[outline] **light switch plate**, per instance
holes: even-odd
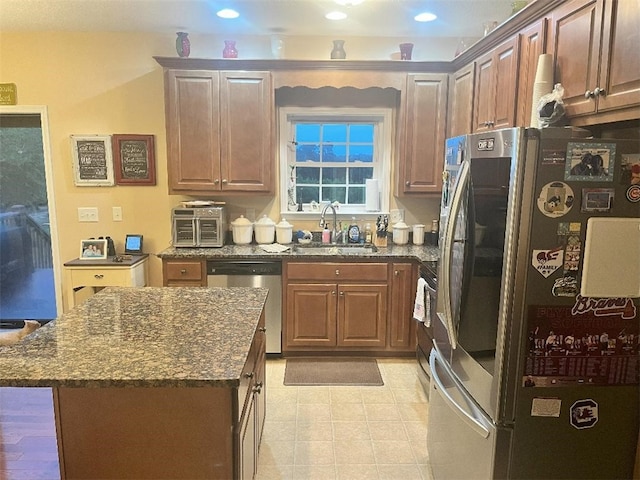
[[[95,207],[78,207],[78,222],[99,222],[98,213],[98,209]]]

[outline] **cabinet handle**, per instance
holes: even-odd
[[[94,278],[99,279],[101,279],[105,276],[102,274],[96,274],[95,273]]]
[[[395,276],[399,276],[399,271],[395,270],[394,273]]]
[[[340,273],[339,269],[336,269],[335,271],[335,275],[338,276],[340,275]]]
[[[254,372],[249,372],[244,374],[245,378],[246,378],[250,379],[254,377]]]
[[[606,96],[606,91],[604,88],[596,87],[593,92],[594,96]]]
[[[339,294],[342,298],[344,296],[344,292],[342,291],[340,291]]]
[[[335,296],[336,295],[336,291],[332,290],[331,292],[332,296]]]
[[[406,181],[405,184],[406,186],[410,186],[410,181]]]
[[[257,394],[261,393],[262,388],[263,386],[263,382],[258,382],[254,388],[253,391],[253,393],[257,393]]]
[[[214,181],[214,185],[215,183],[216,185],[219,183],[219,179],[215,179]]]
[[[266,327],[260,327],[258,330],[261,332],[266,332]]]
[[[589,91],[587,90],[584,95],[584,97],[587,99],[596,97],[593,91]]]
[[[228,182],[228,180],[227,179],[223,179],[222,182],[223,184],[227,184]]]
[[[187,269],[181,269],[180,272],[181,275],[185,275],[187,271],[185,270]]]

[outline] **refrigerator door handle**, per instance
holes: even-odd
[[[470,163],[463,160],[452,199],[449,216],[444,235],[445,241],[443,247],[443,266],[442,270],[443,278],[442,286],[444,305],[444,312],[438,312],[438,316],[447,327],[450,343],[454,350],[457,346],[457,333],[454,328],[452,307],[451,303],[450,270],[453,251],[453,245],[456,241],[455,237],[456,221],[470,177]]]
[[[470,411],[466,409],[454,400],[448,392],[439,376],[437,372],[437,365],[440,361],[436,349],[432,349],[430,356],[429,363],[431,367],[431,377],[442,396],[443,399],[456,414],[471,428],[478,434],[484,438],[488,438],[490,434],[490,430],[478,420],[473,414],[475,410],[471,403],[472,401],[464,391],[457,383],[454,378],[450,379],[466,401]]]

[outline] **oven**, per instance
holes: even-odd
[[[418,365],[418,372],[419,378],[427,396],[429,396],[430,374],[429,357],[433,344],[433,322],[437,320],[436,307],[436,298],[437,282],[436,265],[434,261],[426,264],[421,264],[419,271],[420,277],[424,279],[426,283],[425,292],[425,322],[418,322],[416,331],[417,333],[417,341],[416,354]]]

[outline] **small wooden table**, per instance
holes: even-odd
[[[129,259],[124,259],[120,262],[113,261],[115,257],[99,260],[74,259],[64,264],[65,311],[68,311],[75,306],[75,296],[76,292],[86,287],[91,287],[95,292],[97,288],[112,286],[130,286],[141,287],[147,285],[148,254],[134,255]]]

